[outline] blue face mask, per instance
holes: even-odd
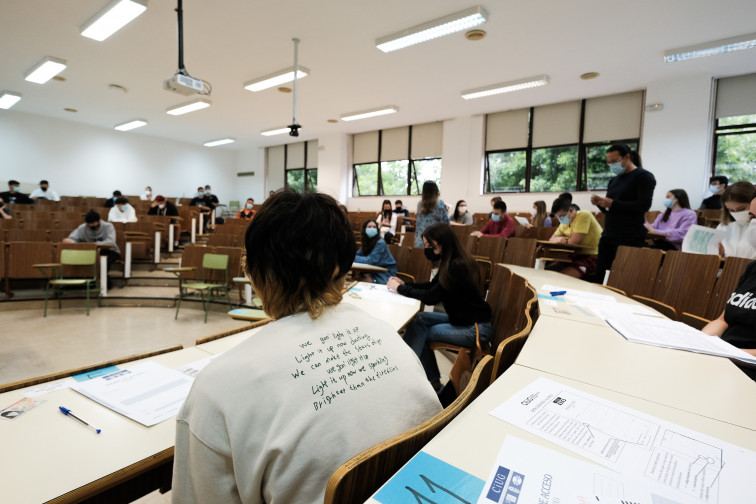
[[[251,203],[247,203],[246,206],[247,209],[251,209],[253,208],[253,204]]]
[[[371,238],[375,237],[378,233],[378,229],[376,228],[366,228],[365,230],[365,234],[370,238]]]
[[[492,217],[491,217],[494,222],[499,222],[501,217],[497,214],[492,214]]]
[[[719,186],[717,185],[710,185],[709,188],[710,191],[715,194],[718,192],[719,188]]]
[[[621,162],[616,162],[614,163],[609,163],[609,167],[612,174],[616,176],[622,174],[624,171],[624,169]]]
[[[204,196],[204,192],[200,192],[202,191],[198,192],[198,196],[200,197],[203,197]]]
[[[569,225],[570,223],[570,218],[566,215],[558,217],[559,223],[565,225]]]
[[[663,203],[666,208],[672,208],[674,205],[674,200],[668,198],[666,199],[665,199]]]
[[[121,211],[125,212],[127,210],[127,206],[125,205],[123,205],[120,207]]]

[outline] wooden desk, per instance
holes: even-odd
[[[385,272],[389,270],[382,267],[369,264],[365,263],[354,262],[351,267],[351,270],[355,271],[380,272]]]
[[[601,326],[551,317],[540,317],[515,363],[520,365],[621,393],[702,416],[756,431],[756,383],[743,373],[728,359],[707,355],[628,342],[609,326]]]
[[[700,432],[752,450],[756,450],[756,432],[736,426],[652,402],[521,366],[516,364],[509,369],[478,398],[423,448],[425,452],[485,481],[493,465],[502,442],[507,435],[512,435],[582,460],[587,460],[548,441],[491,416],[489,412],[540,376],[574,388]],[[701,396],[698,401],[707,401],[711,397]],[[370,498],[367,503],[378,504],[377,500]]]
[[[357,292],[347,291],[343,296],[342,301],[351,304],[358,306],[378,319],[384,320],[394,327],[398,331],[402,328],[419,312],[421,303],[416,299],[412,304],[381,302],[362,298]],[[372,284],[364,282],[360,282],[355,286],[360,289],[368,289]]]
[[[1,419],[0,428],[4,457],[0,457],[0,472],[3,476],[2,493],[6,502],[77,502],[167,463],[165,470],[171,469],[175,436],[175,419],[170,419],[148,428],[101,405],[70,389],[62,389],[39,397],[47,402],[12,420]],[[152,357],[148,359],[174,369],[209,356],[207,352],[195,347]],[[103,431],[99,435],[61,414],[58,408],[61,404]],[[0,407],[5,407],[23,398],[22,389],[0,394]],[[135,361],[118,366],[123,369],[144,361]]]

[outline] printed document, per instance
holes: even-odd
[[[579,503],[626,504],[695,504],[699,502],[696,498],[682,495],[670,489],[622,475],[601,467],[510,435],[505,438],[497,458],[479,498],[477,504]]]
[[[140,364],[74,385],[73,389],[95,401],[127,417],[149,427],[176,415],[191,389],[193,379],[180,372],[150,361]]]
[[[680,493],[680,499],[692,497],[703,503],[724,504],[752,502],[756,491],[756,478],[752,478],[756,464],[756,453],[746,449],[561,384],[545,378],[539,378],[491,411],[491,415],[543,438],[619,473],[653,484],[661,484]]]
[[[725,232],[708,227],[697,225],[693,225],[688,230],[683,240],[681,248],[683,252],[690,253],[717,255],[719,254],[719,244],[725,236]]]

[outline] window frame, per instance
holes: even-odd
[[[289,172],[304,171],[303,186],[303,193],[310,192],[309,186],[312,184],[310,179],[313,171],[317,173],[318,168],[307,168],[308,156],[308,142],[304,140],[304,162],[302,167],[292,168],[288,168],[288,148],[289,144],[284,144],[284,184],[285,188],[290,188],[289,183],[289,178],[288,176]],[[315,183],[311,192],[317,192],[317,175],[315,178]]]
[[[720,120],[728,118],[724,117],[722,118],[715,118],[714,121],[712,136],[712,146],[713,146],[711,155],[710,176],[711,177],[717,176],[716,170],[717,164],[718,142],[721,137],[751,134],[756,134],[756,122],[747,123],[735,125],[728,125],[720,126],[719,124]],[[745,114],[742,116],[752,116],[755,114]],[[730,117],[740,117],[738,116],[727,116]]]

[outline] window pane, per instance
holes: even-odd
[[[308,169],[307,172],[307,192],[317,192],[317,185],[318,169]]]
[[[756,123],[756,115],[747,115],[743,116],[736,116],[720,118],[718,121],[718,126],[729,126],[733,125],[754,124]]]
[[[286,186],[289,188],[294,189],[300,192],[304,192],[304,169],[297,170],[286,170]]]
[[[413,170],[410,194],[419,196],[422,192],[422,187],[425,181],[434,181],[441,190],[441,182],[442,158],[432,158],[430,159],[421,159],[413,161]]]
[[[383,194],[388,195],[407,195],[408,171],[409,160],[403,160],[399,161],[381,162],[381,173],[383,185]]]
[[[378,163],[354,164],[354,181],[353,196],[378,195]]]
[[[526,155],[525,151],[511,151],[509,152],[488,153],[488,172],[489,176],[487,189],[491,192],[525,192],[526,163]]]
[[[530,192],[556,192],[576,190],[577,158],[578,148],[576,144],[571,146],[539,148],[532,151]]]
[[[745,134],[721,135],[717,137],[717,148],[715,166],[715,175],[725,175],[730,179],[731,183],[737,181],[744,180],[752,182],[756,179],[756,133],[749,133]]]
[[[609,181],[613,176],[610,171],[606,159],[606,151],[613,144],[609,143],[586,146],[586,160],[588,187],[587,190],[601,190],[606,189]],[[637,151],[638,145],[638,140],[625,142],[631,149]]]

